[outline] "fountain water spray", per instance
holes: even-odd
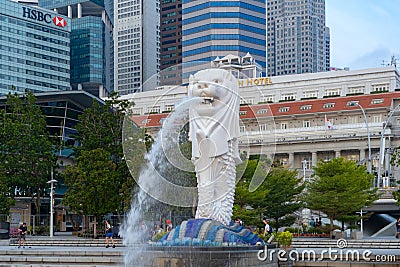
[[[179,148],[179,134],[182,125],[184,125],[188,118],[188,110],[189,106],[203,100],[200,98],[186,98],[176,105],[175,110],[165,120],[150,150],[145,156],[146,161],[145,166],[141,169],[139,177],[137,181],[139,188],[137,193],[132,199],[131,208],[123,225],[121,226],[120,235],[123,239],[124,244],[129,250],[124,259],[126,266],[132,266],[139,261],[143,246],[138,245],[145,240],[141,228],[143,216],[150,209],[160,201],[177,206],[187,207],[189,203],[193,206],[193,201],[196,197],[196,188],[183,187],[172,183],[163,176],[164,171],[172,163],[175,168],[186,171],[194,171],[193,167],[190,161],[181,154]]]

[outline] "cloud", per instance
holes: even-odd
[[[351,61],[349,65],[350,69],[357,69],[372,68],[381,67],[383,64],[386,65],[390,63],[391,57],[394,53],[389,48],[385,47],[378,47],[373,50],[358,57]]]
[[[382,0],[378,1],[374,0],[327,0],[327,25],[331,30],[331,65],[337,67],[342,67],[347,66],[354,69],[377,67],[381,66],[383,59],[388,63],[392,55],[400,56],[400,28],[395,21],[400,11],[400,6],[397,1],[387,0]]]

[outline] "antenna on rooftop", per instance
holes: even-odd
[[[390,65],[395,67],[396,69],[397,65],[397,58],[393,55],[392,54],[391,61]]]

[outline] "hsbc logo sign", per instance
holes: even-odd
[[[57,16],[52,19],[52,20],[55,25],[61,27],[65,27],[67,24],[66,20],[63,18],[59,16]]]
[[[39,10],[33,9],[31,9],[27,7],[22,7],[23,9],[23,17],[42,22],[51,23],[52,23],[56,26],[60,27],[64,27],[68,24],[67,23],[65,19],[59,16],[52,17],[52,15],[48,13],[45,13]]]

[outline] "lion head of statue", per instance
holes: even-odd
[[[190,76],[189,81],[189,96],[194,97],[199,97],[203,99],[202,103],[198,106],[198,112],[214,109],[218,109],[223,107],[221,106],[226,106],[232,99],[232,97],[238,97],[238,86],[237,79],[229,72],[225,70],[221,69],[205,69],[207,70],[202,70],[193,75]],[[201,104],[206,104],[202,106]]]

